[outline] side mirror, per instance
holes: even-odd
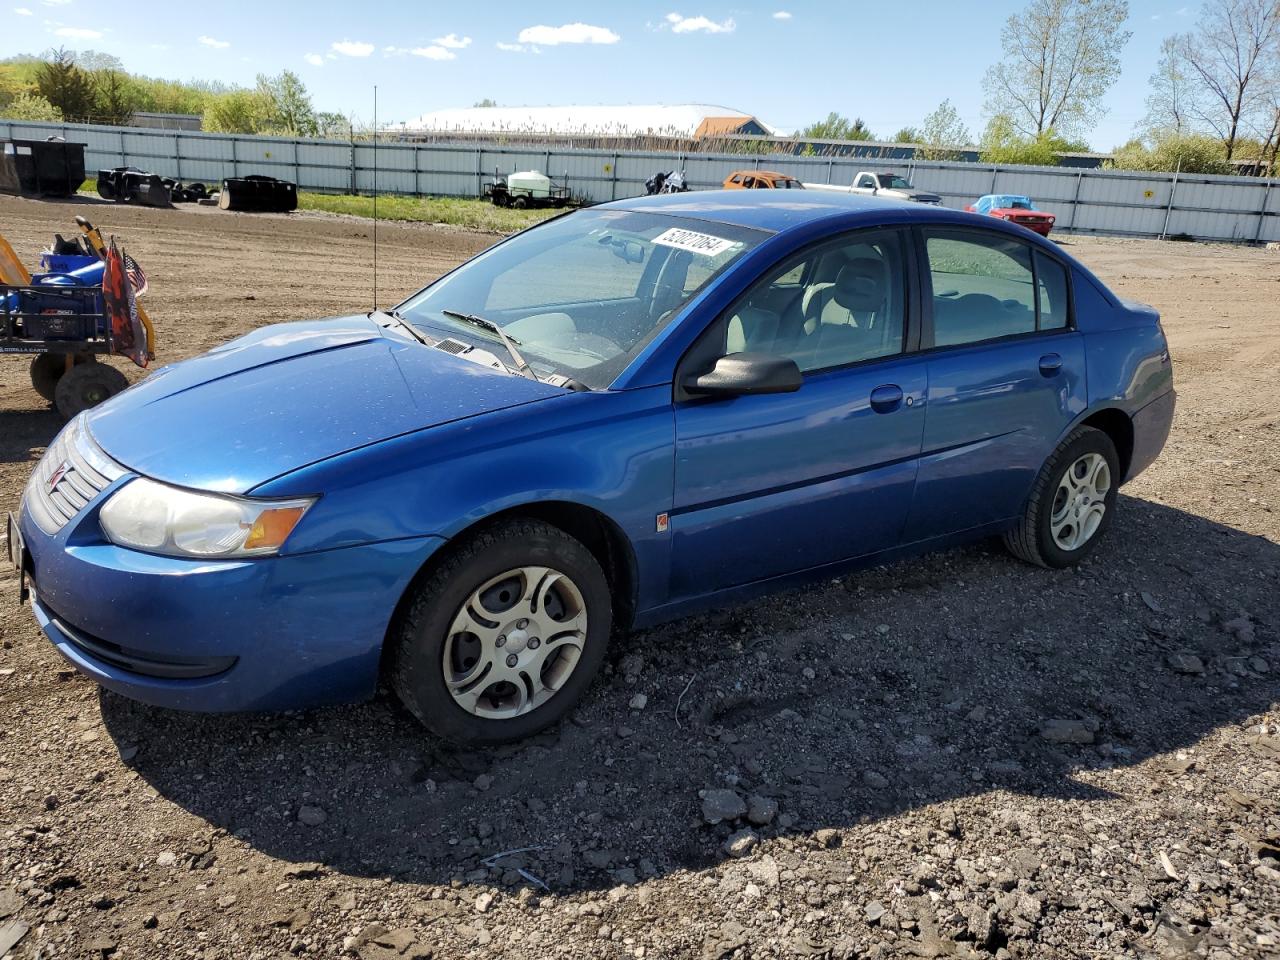
[[[720,357],[710,371],[686,379],[683,384],[684,391],[694,395],[719,397],[796,392],[804,382],[801,371],[793,359],[772,354],[743,352]]]
[[[611,251],[614,255],[628,263],[634,263],[638,264],[644,261],[645,253],[643,245],[637,241],[610,237],[602,241],[609,243]]]

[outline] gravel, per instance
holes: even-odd
[[[287,956],[373,960],[512,957],[671,958],[823,957],[1260,958],[1280,955],[1280,513],[1280,417],[1270,405],[1280,353],[1275,254],[1233,248],[1067,238],[1066,243],[1122,294],[1162,307],[1181,390],[1178,421],[1162,461],[1123,491],[1111,537],[1075,572],[1031,569],[989,543],[876,568],[633,635],[618,645],[572,721],[527,742],[487,751],[456,751],[429,738],[385,691],[368,705],[275,715],[203,716],[157,710],[105,693],[70,670],[13,600],[15,582],[0,575],[0,942],[18,936],[14,960],[115,956],[162,960],[280,960]],[[272,320],[331,312],[368,295],[344,279],[368,276],[362,223],[297,217],[208,216],[108,207],[89,211],[146,266],[166,360]],[[0,365],[0,508],[13,509],[31,464],[56,429],[16,362]],[[487,238],[387,225],[380,257],[397,284],[439,272]],[[0,220],[25,261],[81,208],[0,198]]]

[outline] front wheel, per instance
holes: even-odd
[[[527,737],[563,718],[587,689],[603,660],[612,624],[612,604],[607,580],[590,550],[560,529],[538,521],[514,521],[480,533],[456,548],[414,591],[392,652],[389,677],[400,699],[430,730],[448,740],[465,745],[499,744]]]
[[[129,387],[128,380],[121,371],[105,363],[89,362],[74,367],[57,381],[54,393],[55,407],[67,421]]]
[[[1072,432],[1044,464],[1018,524],[1004,535],[1005,544],[1014,555],[1028,562],[1051,568],[1062,568],[1076,564],[1096,547],[1113,518],[1120,479],[1119,460],[1113,443],[1106,433],[1091,427],[1081,427]]]

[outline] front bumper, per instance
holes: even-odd
[[[104,542],[97,521],[98,502],[52,537],[39,530],[25,507],[19,521],[30,558],[33,609],[40,626],[62,655],[83,673],[114,692],[157,706],[199,711],[280,710],[362,700],[374,694],[385,631],[399,601],[414,575],[445,540],[427,536],[305,554],[234,561],[205,561],[147,555]]]

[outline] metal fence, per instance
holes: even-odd
[[[948,206],[961,207],[987,193],[1027,194],[1056,215],[1058,231],[1144,237],[1186,237],[1239,242],[1280,241],[1280,194],[1269,179],[1024,166],[998,167],[967,162],[869,161],[864,159],[649,152],[485,144],[418,144],[383,141],[376,148],[378,190],[407,195],[478,197],[494,175],[536,169],[566,183],[575,195],[596,203],[644,193],[644,181],[658,170],[684,169],[694,189],[717,187],[732,169],[770,168],[809,182],[849,185],[860,168],[894,172],[910,177],[918,188],[940,194]],[[294,180],[303,191],[369,193],[374,187],[375,146],[369,141],[330,141],[87,125],[0,121],[0,138],[41,139],[54,135],[86,144],[86,169],[130,165],[185,181],[216,181],[225,177],[264,174]]]

